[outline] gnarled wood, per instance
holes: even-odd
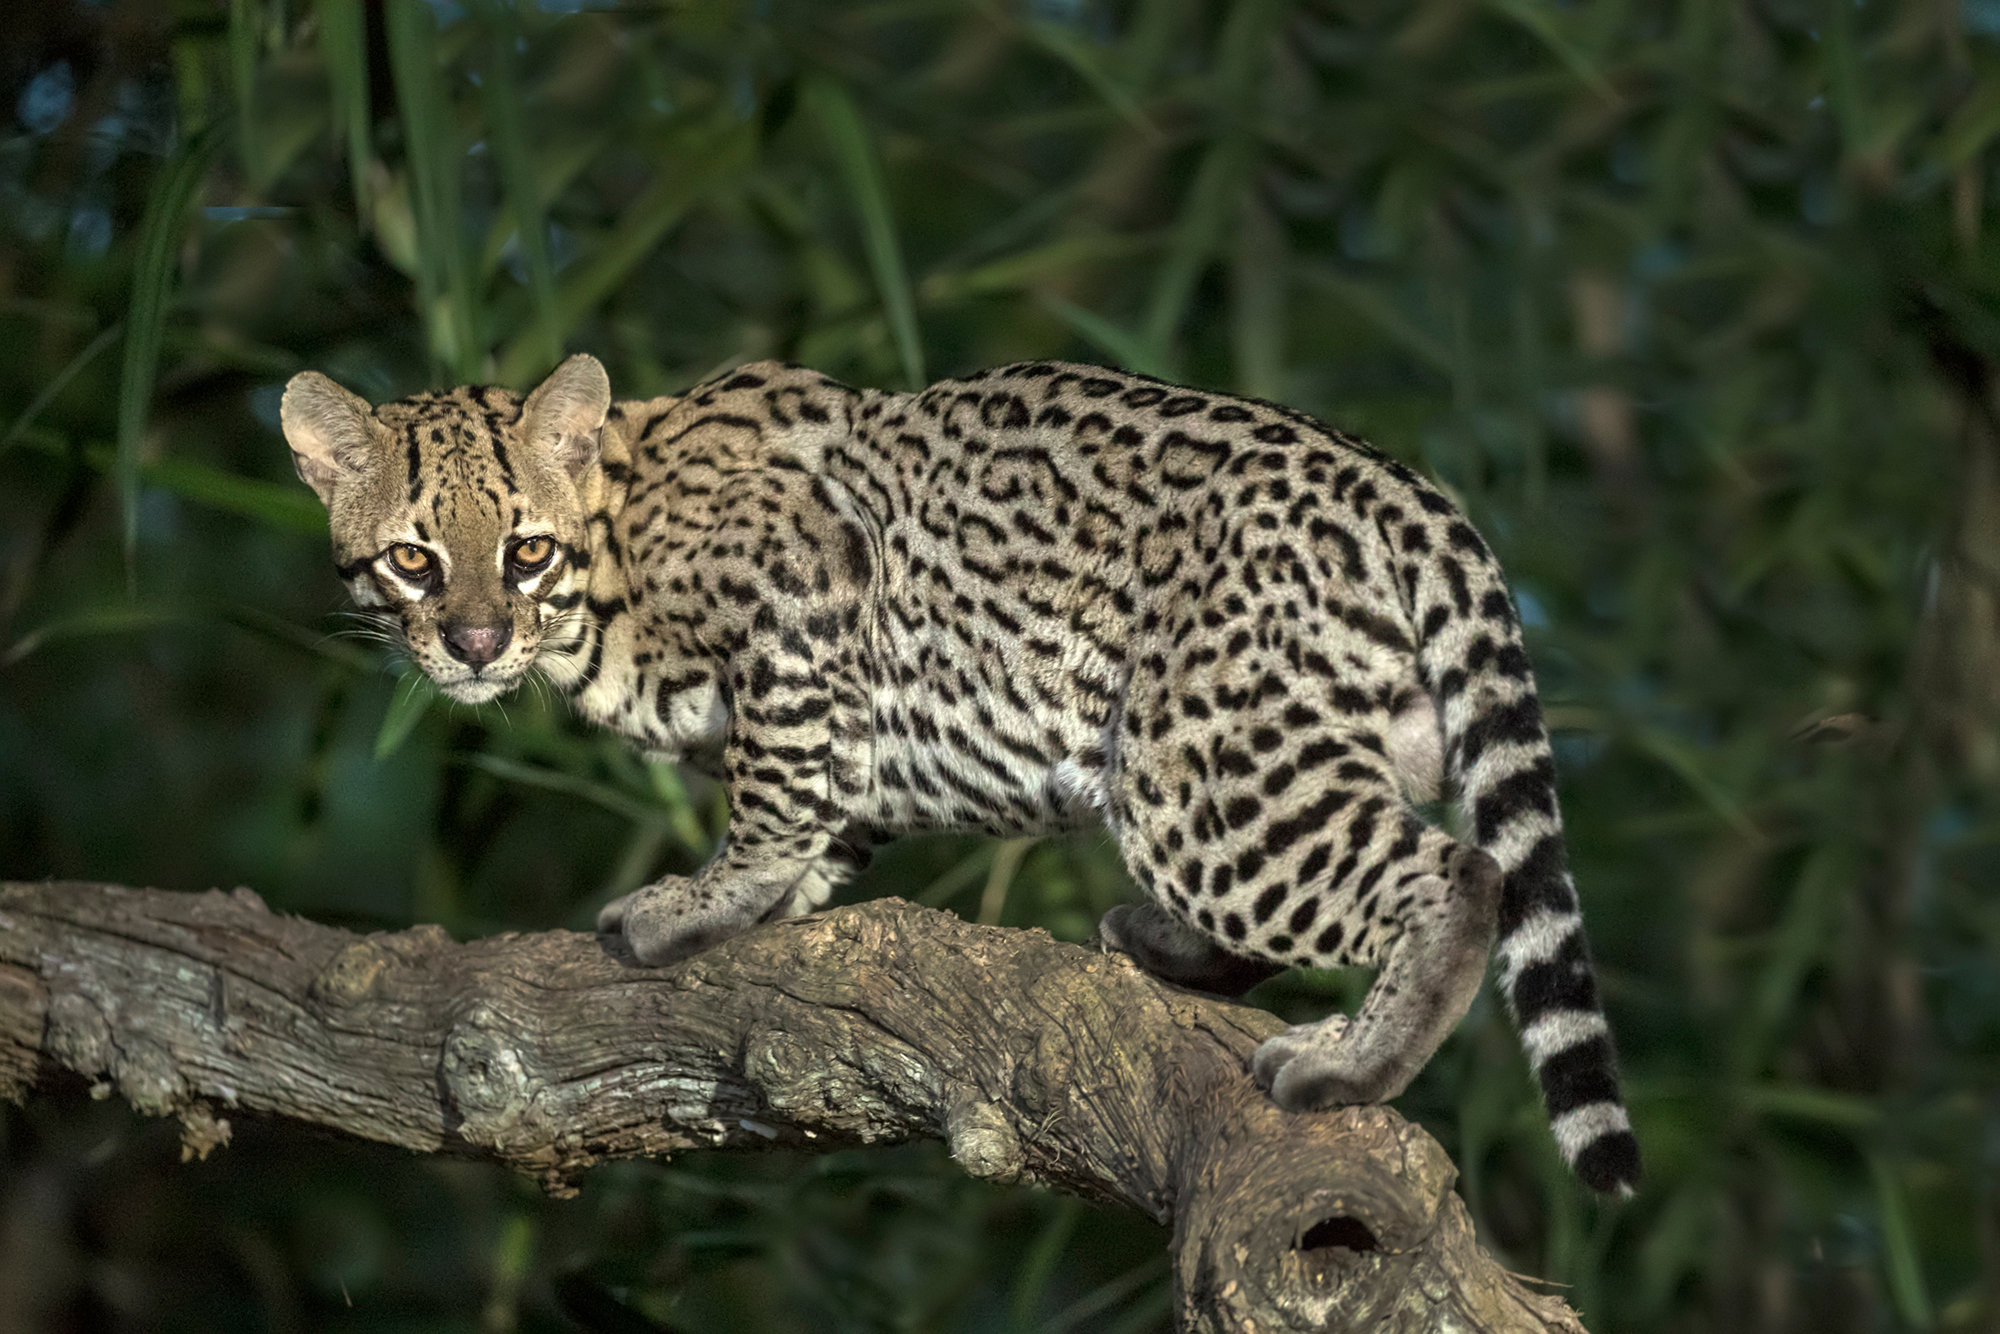
[[[1279,1112],[1245,1075],[1247,1056],[1280,1025],[1268,1013],[1163,986],[1129,963],[1029,932],[983,928],[891,898],[763,928],[671,969],[639,969],[588,934],[552,932],[456,943],[436,927],[364,936],[269,912],[250,890],[186,895],[97,884],[0,884],[0,1095],[17,1101],[54,1069],[77,1071],[149,1113],[180,1117],[186,1152],[201,1156],[229,1141],[229,1117],[242,1110],[411,1148],[505,1162],[561,1191],[596,1161],[709,1148],[820,1148],[941,1137],[967,1172],[1126,1204],[1173,1226],[1181,1326],[1194,1331],[1582,1330],[1560,1301],[1528,1291],[1477,1248],[1442,1148],[1386,1107],[1297,1116]]]

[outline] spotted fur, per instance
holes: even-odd
[[[1103,820],[1146,898],[1106,915],[1103,940],[1187,985],[1237,991],[1286,966],[1376,965],[1380,971],[1357,1015],[1294,1028],[1259,1049],[1253,1074],[1290,1110],[1383,1100],[1402,1091],[1471,1003],[1492,950],[1564,1156],[1598,1190],[1629,1191],[1640,1173],[1563,847],[1550,751],[1513,604],[1493,554],[1448,498],[1396,460],[1293,411],[1090,367],[1035,362],[903,394],[853,389],[806,369],[762,363],[726,373],[678,397],[614,403],[601,366],[577,356],[528,397],[478,386],[371,407],[315,373],[293,380],[283,418],[300,473],[330,506],[335,558],[358,601],[395,617],[417,662],[457,699],[491,699],[537,670],[645,753],[703,764],[728,784],[732,816],[725,847],[693,877],[670,877],[609,906],[600,920],[646,962],[670,961],[768,918],[818,908],[882,839],[904,830],[957,828],[1011,835]],[[1468,838],[1455,839],[1414,812],[1445,788],[1459,798]],[[523,541],[553,541],[553,563],[524,574]]]

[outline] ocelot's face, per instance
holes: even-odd
[[[401,400],[373,408],[312,372],[294,379],[284,402],[285,429],[299,471],[328,505],[335,560],[357,603],[392,619],[412,659],[451,698],[473,704],[494,698],[518,685],[545,647],[562,645],[583,601],[589,556],[580,481],[596,462],[596,434],[608,405],[608,385],[595,361],[576,357],[525,401],[507,390],[471,388]]]

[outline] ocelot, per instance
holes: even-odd
[[[1170,981],[1234,993],[1289,965],[1379,967],[1359,1013],[1292,1028],[1257,1051],[1253,1075],[1288,1110],[1380,1101],[1401,1093],[1470,1005],[1492,952],[1564,1157],[1597,1190],[1630,1191],[1640,1170],[1562,840],[1551,753],[1513,602],[1494,556],[1452,502],[1401,462],[1293,410],[1083,365],[1024,363],[901,393],[852,388],[796,365],[748,364],[674,397],[615,402],[602,366],[576,355],[527,396],[478,385],[371,406],[316,372],[292,380],[281,413],[297,470],[329,507],[335,562],[357,601],[395,624],[415,662],[453,699],[484,702],[538,671],[642,752],[702,765],[726,783],[732,812],[723,849],[693,877],[667,877],[608,906],[599,920],[647,964],[668,963],[773,917],[818,909],[878,843],[907,830],[953,828],[1014,835],[1102,819],[1145,897],[1104,917],[1100,938]],[[1444,788],[1461,802],[1467,838],[1459,841],[1417,815]]]

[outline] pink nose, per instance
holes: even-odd
[[[462,662],[477,668],[491,663],[503,653],[511,641],[512,630],[509,624],[489,626],[454,625],[443,627],[441,637],[447,652]]]

